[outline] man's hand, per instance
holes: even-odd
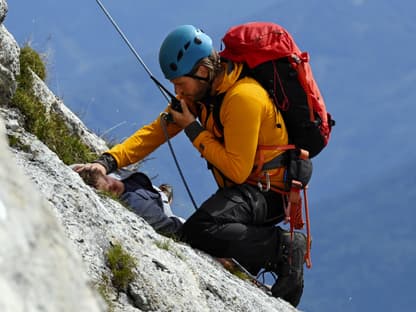
[[[106,169],[102,164],[98,163],[88,163],[84,164],[75,164],[71,165],[71,167],[75,172],[79,173],[85,170],[91,171],[95,171],[96,170],[100,172],[104,175],[106,175]]]
[[[190,124],[196,120],[195,116],[190,112],[186,103],[183,99],[181,100],[180,101],[181,107],[183,112],[182,113],[175,110],[169,107],[169,112],[172,116],[173,120],[179,127],[184,128],[185,128]]]

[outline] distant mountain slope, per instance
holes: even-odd
[[[314,240],[313,244],[314,268],[308,272],[304,309],[314,311],[386,311],[396,311],[398,302],[402,311],[411,311],[414,305],[412,292],[416,274],[414,267],[416,260],[416,233],[415,226],[416,212],[414,208],[416,201],[416,164],[412,161],[407,161],[375,177],[358,176],[354,181],[345,181],[345,184],[354,184],[353,190],[334,194],[328,199],[312,204],[315,211],[312,216]]]

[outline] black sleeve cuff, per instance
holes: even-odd
[[[185,132],[189,139],[190,139],[192,143],[198,135],[203,131],[206,130],[196,121],[194,121],[185,128]]]
[[[116,170],[118,167],[117,163],[115,159],[111,154],[107,153],[103,153],[97,160],[93,161],[93,163],[98,163],[104,166],[106,170],[107,175],[108,174]]]

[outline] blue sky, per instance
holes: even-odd
[[[415,164],[416,149],[413,137],[415,133],[416,61],[412,54],[415,49],[414,1],[362,0],[340,1],[321,0],[285,1],[222,1],[172,1],[102,0],[155,76],[166,85],[157,63],[157,55],[160,44],[167,33],[179,24],[195,24],[212,36],[215,46],[219,49],[222,36],[231,25],[254,20],[265,20],[280,23],[292,33],[301,49],[309,52],[314,73],[331,113],[337,121],[328,148],[314,160],[314,173],[309,189],[312,229],[314,243],[312,253],[313,269],[306,272],[305,293],[300,308],[307,311],[394,311],[397,302],[403,310],[411,310],[414,305],[411,282],[416,278],[414,266],[416,255],[414,245],[416,240],[414,202],[416,195]],[[106,136],[119,141],[158,116],[166,103],[137,61],[93,0],[76,0],[64,2],[53,0],[36,1],[10,0],[6,26],[21,45],[29,41],[34,48],[46,55],[49,70],[48,85],[93,130],[100,134],[119,125]],[[194,197],[199,204],[215,191],[215,185],[203,161],[184,135],[179,135],[172,142]],[[192,208],[167,147],[163,146],[143,166],[143,170],[155,178],[154,183],[169,182],[175,187],[175,210],[185,217],[192,213]]]

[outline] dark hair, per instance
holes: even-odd
[[[200,60],[193,68],[189,74],[190,75],[192,75],[196,73],[200,65],[201,66],[202,65],[208,68],[208,80],[211,84],[214,79],[221,71],[222,70],[221,61],[220,57],[217,51],[213,50],[211,54],[211,55]]]
[[[87,185],[94,187],[96,187],[98,179],[102,174],[99,170],[95,169],[85,169],[79,172],[79,174],[80,176]]]

